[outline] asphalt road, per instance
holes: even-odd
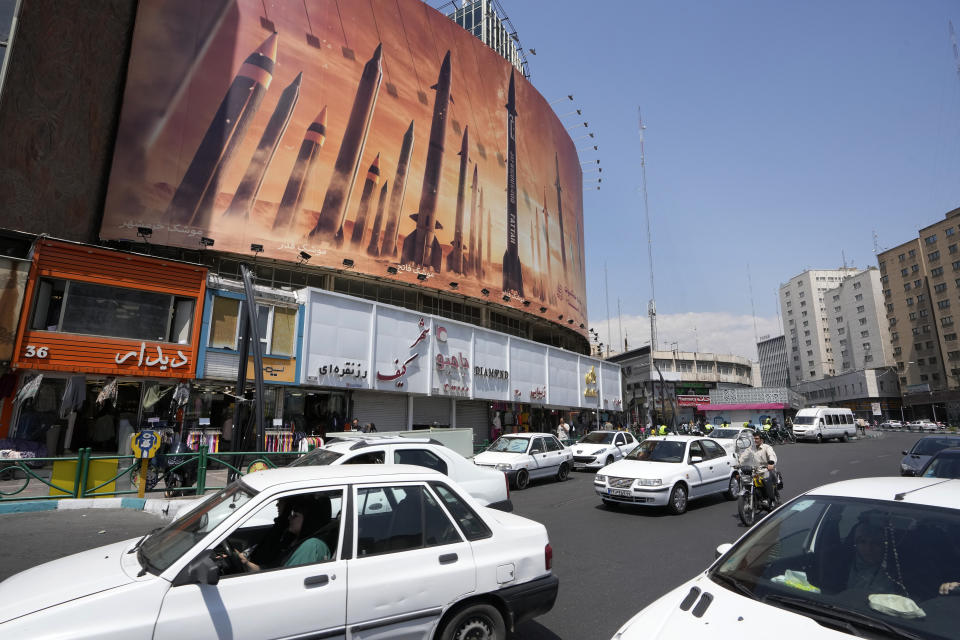
[[[737,540],[745,531],[736,516],[736,504],[719,497],[691,502],[687,514],[673,517],[660,509],[626,507],[615,510],[605,509],[592,491],[592,473],[574,473],[566,483],[546,482],[534,483],[525,491],[512,493],[515,512],[546,524],[554,552],[554,572],[560,577],[560,593],[553,611],[520,627],[511,640],[589,640],[610,638],[620,625],[659,596],[698,573],[713,560],[716,545]],[[0,580],[34,565],[86,549],[141,535],[164,522],[161,518],[137,511],[100,509],[0,515]],[[882,437],[846,443],[800,444],[776,447],[785,484],[783,493],[785,500],[822,484],[851,478],[898,474],[900,453],[918,438],[917,434],[883,433]]]

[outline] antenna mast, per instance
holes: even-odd
[[[647,182],[645,170],[644,131],[646,127],[642,121],[642,115],[638,105],[638,116],[640,143],[640,156],[644,205],[646,220],[648,243],[648,252],[650,279],[650,289],[651,297],[648,304],[648,314],[650,321],[650,336],[651,354],[657,350],[657,334],[654,277],[654,273],[652,253],[652,241],[647,189]]]
[[[605,261],[604,264],[605,293],[607,314],[607,328],[608,338],[606,346],[606,355],[609,357],[611,341],[611,320],[609,300],[609,293],[607,273],[607,264]]]
[[[755,339],[754,344],[757,349],[757,357],[759,361],[759,353],[757,345],[759,341],[757,325],[757,320],[755,311],[751,277],[749,264],[747,264],[748,286],[751,304],[751,310],[753,318],[754,330],[754,335]]]

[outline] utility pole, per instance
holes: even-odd
[[[652,254],[652,240],[649,209],[648,203],[647,182],[645,170],[644,130],[646,128],[642,121],[642,115],[638,105],[638,118],[639,126],[642,185],[648,242],[648,254],[650,277],[650,292],[651,296],[648,305],[648,314],[650,321],[650,332],[651,354],[657,350],[657,337],[656,314],[653,261]]]

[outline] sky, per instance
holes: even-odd
[[[874,235],[880,251],[901,244],[960,205],[960,78],[947,22],[960,29],[960,2],[943,0],[808,0],[796,2],[606,0],[587,3],[577,0],[500,0],[528,54],[532,83],[554,107],[575,138],[590,130],[596,138],[577,141],[586,172],[599,158],[603,173],[585,173],[585,182],[602,175],[601,190],[585,189],[584,202],[588,316],[603,342],[621,344],[621,330],[633,349],[649,341],[648,301],[651,297],[638,119],[642,110],[659,347],[756,357],[755,336],[782,335],[777,299],[778,286],[804,270],[876,266]]]

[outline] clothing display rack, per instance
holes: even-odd
[[[284,430],[269,429],[265,431],[265,451],[270,452],[286,452],[293,451],[294,435],[292,431]]]
[[[187,439],[187,446],[194,451],[199,451],[201,445],[206,445],[209,453],[218,453],[219,449],[222,432],[220,429],[206,429],[202,430],[192,430],[188,432]]]

